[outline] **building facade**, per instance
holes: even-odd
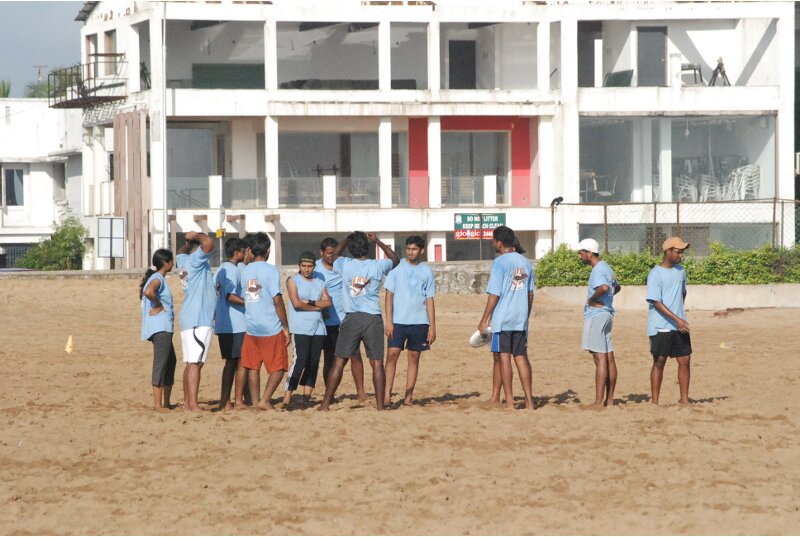
[[[267,231],[277,243],[272,260],[289,262],[324,237],[358,229],[375,231],[386,243],[399,243],[412,232],[427,236],[429,261],[490,257],[488,241],[459,240],[476,214],[515,228],[523,245],[537,258],[550,250],[554,240],[574,244],[607,222],[604,205],[612,202],[635,212],[636,204],[651,205],[681,203],[684,224],[703,242],[733,237],[743,218],[729,207],[741,202],[794,197],[794,80],[795,14],[793,2],[574,2],[430,0],[274,0],[261,2],[87,2],[80,14],[83,66],[77,75],[62,74],[53,82],[62,86],[53,107],[82,107],[84,187],[98,203],[126,217],[127,251],[122,266],[145,266],[153,249],[176,242],[188,230]],[[767,204],[743,217],[774,235]],[[636,239],[612,237],[610,248],[635,248]],[[113,150],[113,178],[104,173]],[[107,260],[94,259],[92,267],[104,268]],[[550,208],[556,198],[564,198],[557,211]]]
[[[10,268],[34,244],[54,233],[54,225],[70,215],[82,216],[72,212],[81,208],[81,115],[79,110],[54,110],[49,108],[47,99],[2,98],[0,102],[0,204],[0,268]]]

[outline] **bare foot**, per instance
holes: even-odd
[[[183,410],[186,412],[190,412],[201,413],[205,412],[205,410],[198,406],[193,406],[191,407],[187,407]]]
[[[604,403],[600,402],[593,402],[595,403],[584,405],[580,407],[586,410],[592,410],[597,411],[605,409]]]
[[[484,403],[491,404],[500,404],[501,402],[500,398],[498,398],[492,397],[484,401]]]
[[[689,400],[681,400],[680,399],[679,404],[683,406],[688,406],[690,404]]]
[[[260,410],[267,411],[274,411],[275,409],[270,402],[262,400],[258,405],[258,409]]]
[[[219,409],[221,411],[229,411],[234,409],[234,405],[229,401],[228,402],[224,404],[220,404]]]
[[[413,399],[410,397],[404,398],[403,405],[408,406],[412,406],[413,404]]]
[[[250,410],[252,408],[248,405],[246,405],[243,401],[241,402],[236,402],[234,408],[235,410],[240,411],[246,410]]]
[[[358,394],[358,402],[361,403],[365,403],[368,401],[368,397],[365,392],[361,394]]]
[[[289,406],[291,402],[291,394],[288,394],[284,396],[283,401],[282,401],[284,406]]]
[[[157,406],[158,407],[154,407],[154,411],[162,413],[167,412],[171,409],[168,409],[170,408]]]
[[[517,409],[513,403],[511,404],[509,404],[504,407],[504,410],[513,411]]]
[[[317,411],[322,411],[326,412],[329,411],[329,405],[324,403],[317,408]]]

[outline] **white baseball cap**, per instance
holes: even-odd
[[[587,238],[580,241],[578,250],[584,250],[595,254],[599,254],[599,244],[595,239]]]

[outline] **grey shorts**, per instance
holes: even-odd
[[[149,339],[153,344],[153,348],[154,354],[152,370],[152,385],[157,387],[172,386],[174,383],[174,375],[176,367],[176,356],[173,344],[173,333],[164,331],[153,334]]]
[[[613,317],[611,313],[607,311],[603,311],[588,319],[584,319],[584,325],[582,341],[582,348],[584,350],[596,353],[606,353],[613,352],[613,347],[611,337],[611,333],[613,325]]]
[[[363,341],[367,357],[371,360],[384,360],[384,328],[381,315],[357,312],[347,314],[339,329],[338,339],[336,343],[335,357],[347,359],[358,354],[359,344]]]

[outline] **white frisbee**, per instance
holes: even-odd
[[[487,344],[491,339],[491,327],[487,327],[485,332],[482,334],[480,331],[476,330],[469,339],[469,343],[471,347],[477,348],[481,347]]]

